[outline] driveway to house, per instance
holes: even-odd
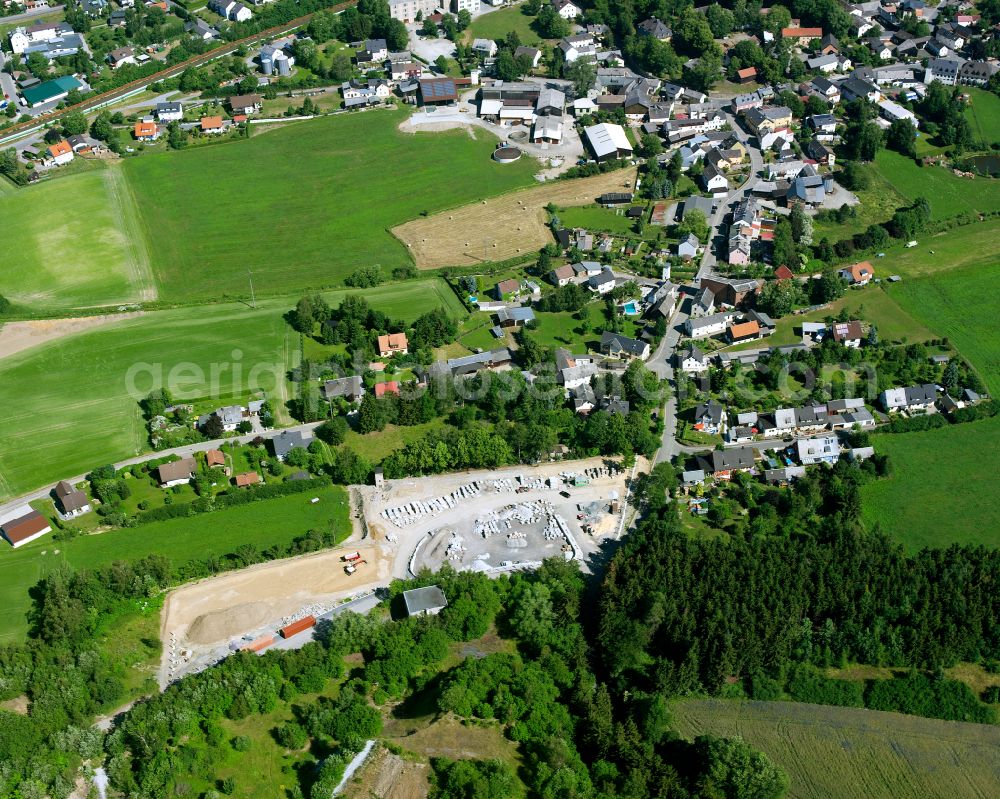
[[[323,422],[313,422],[290,427],[270,430],[260,433],[252,433],[235,437],[195,443],[176,448],[143,454],[114,464],[117,470],[153,459],[176,455],[182,458],[190,456],[196,453],[218,448],[223,444],[231,442],[246,444],[258,437],[270,440],[284,432],[312,431]],[[49,498],[53,489],[49,486],[0,504],[0,517],[29,502]],[[86,474],[63,478],[75,485],[86,479]]]

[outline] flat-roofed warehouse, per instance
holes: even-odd
[[[607,123],[601,123],[596,125],[586,127],[584,132],[591,149],[597,161],[610,160],[623,157],[632,157],[633,149],[623,128],[619,125]]]

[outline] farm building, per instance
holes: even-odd
[[[51,526],[49,522],[42,514],[26,505],[17,509],[5,520],[0,523],[0,532],[12,547],[17,548],[34,540],[51,531]]]
[[[433,585],[414,589],[403,592],[403,598],[408,616],[436,615],[447,606],[448,602],[443,592],[439,586]]]
[[[611,160],[624,157],[631,157],[633,149],[623,128],[619,125],[607,123],[602,123],[587,127],[583,130],[587,141],[597,161]]]

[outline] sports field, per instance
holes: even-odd
[[[741,735],[750,745],[763,751],[790,776],[789,799],[972,799],[1000,795],[1000,727],[927,719],[877,711],[786,702],[744,702],[720,700],[686,700],[672,705],[674,725],[685,738],[707,733],[725,736]]]
[[[923,196],[930,202],[933,219],[944,219],[968,212],[986,212],[1000,210],[1000,181],[987,178],[964,178],[955,176],[951,171],[939,166],[918,166],[913,160],[893,151],[883,150],[877,154],[876,162],[878,169],[887,181],[909,202]]]
[[[172,386],[176,400],[218,399],[221,406],[230,398],[244,399],[252,390],[263,389],[272,397],[280,419],[288,393],[285,375],[298,353],[298,337],[282,318],[298,299],[295,295],[259,301],[256,310],[239,303],[189,307],[152,313],[59,340],[0,361],[0,403],[7,409],[0,416],[0,501],[102,464],[126,459],[147,450],[146,433],[136,400],[152,389],[156,375]],[[407,321],[441,304],[456,316],[464,311],[442,279],[430,279],[378,287],[361,292],[374,307]],[[343,290],[324,294],[335,305],[349,292]],[[129,385],[130,369],[136,374]]]
[[[0,644],[23,638],[27,630],[26,614],[30,606],[28,591],[44,575],[61,563],[67,563],[77,569],[90,569],[107,565],[117,560],[133,561],[154,553],[166,555],[174,564],[220,556],[236,551],[241,545],[251,545],[263,550],[272,545],[284,545],[311,529],[319,530],[334,529],[344,536],[350,532],[346,491],[342,487],[332,486],[315,492],[272,499],[224,510],[77,538],[70,541],[54,542],[49,535],[16,550],[6,546],[0,547]],[[321,499],[316,505],[309,502],[315,495]]]
[[[46,181],[16,191],[0,193],[0,217],[8,234],[8,246],[0,248],[0,293],[35,311],[125,303],[155,299],[156,295],[144,240],[140,233],[135,209],[121,166],[115,165]]]
[[[1000,504],[997,500],[996,454],[1000,449],[1000,418],[950,426],[925,432],[876,435],[873,441],[876,451],[889,455],[893,475],[865,485],[862,490],[864,518],[869,529],[877,524],[912,552],[926,546],[945,547],[953,543],[1000,546]]]
[[[239,141],[211,147],[147,155],[126,161],[125,168],[139,205],[161,296],[169,300],[235,297],[245,294],[250,269],[258,293],[275,293],[343,285],[343,279],[360,266],[378,264],[386,270],[412,262],[403,246],[387,232],[388,228],[414,218],[531,184],[536,163],[526,158],[513,165],[499,165],[490,158],[496,139],[480,130],[405,134],[397,129],[406,112],[374,111],[296,123]]]

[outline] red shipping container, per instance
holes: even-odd
[[[315,616],[309,615],[284,627],[279,631],[281,636],[286,639],[290,638],[296,634],[312,627],[316,624]]]

